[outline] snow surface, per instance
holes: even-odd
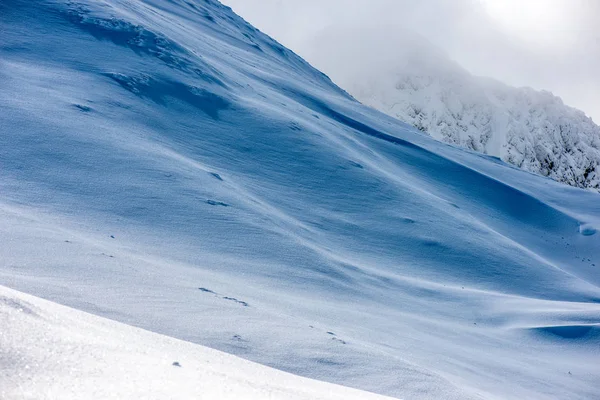
[[[360,104],[286,48],[263,35],[216,1],[120,1],[7,0],[0,2],[0,284],[117,321],[220,350],[296,374],[384,394],[413,399],[592,399],[600,392],[600,195],[563,185],[507,165],[496,158],[440,143],[410,126]]]
[[[412,125],[439,140],[497,157],[518,167],[573,186],[600,190],[600,127],[581,111],[565,105],[560,98],[547,91],[537,91],[527,87],[515,88],[489,78],[473,76],[421,36],[407,30],[404,35],[391,37],[385,26],[365,33],[350,27],[323,30],[311,40],[314,46],[307,46],[306,55],[360,101]],[[384,51],[385,46],[372,46],[372,43],[385,43],[392,51]],[[398,30],[396,26],[393,31],[397,36]]]
[[[385,399],[389,398],[296,376],[244,360],[219,351],[135,328],[62,306],[0,286],[0,359],[4,373],[0,375],[0,398],[5,400],[18,399],[210,399],[232,400],[249,399],[321,400]]]

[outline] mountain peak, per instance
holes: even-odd
[[[316,60],[327,71],[340,71],[339,65],[355,65],[333,75],[336,81],[362,102],[411,125],[441,141],[500,158],[509,163],[530,172],[536,173],[573,186],[600,190],[600,127],[581,111],[565,105],[560,98],[547,91],[512,87],[490,78],[474,76],[449,58],[445,53],[414,32],[407,31],[402,35],[391,37],[385,27],[370,30],[368,39],[352,38],[351,28],[324,30],[313,39],[319,44],[309,58]],[[340,36],[348,36],[350,46],[339,48]],[[336,57],[328,57],[325,53],[335,50]],[[382,45],[371,48],[378,38]],[[382,48],[391,49],[387,53]]]

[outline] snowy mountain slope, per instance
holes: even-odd
[[[522,398],[593,398],[598,391],[598,328],[600,313],[600,196],[524,172],[487,156],[440,143],[404,124],[358,103],[306,63],[235,16],[229,9],[213,1],[17,1],[1,2],[0,88],[0,284],[146,329],[228,352],[287,371],[388,395],[417,399]]]
[[[71,309],[0,286],[0,319],[3,331],[0,337],[0,359],[7,374],[0,375],[0,396],[4,399],[79,399],[83,398],[122,399],[256,399],[313,400],[385,399],[389,398],[295,376],[243,360],[221,352],[135,328]]]
[[[600,189],[600,127],[582,112],[564,104],[561,99],[546,91],[536,91],[530,88],[515,88],[488,78],[473,76],[422,37],[409,31],[400,37],[391,37],[383,26],[379,31],[359,32],[352,28],[324,30],[313,39],[314,46],[306,46],[307,57],[314,61],[360,101],[412,125],[439,140],[497,157],[524,170],[540,174],[576,187]],[[387,43],[392,52],[387,52],[372,43]]]

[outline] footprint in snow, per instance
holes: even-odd
[[[210,205],[217,206],[229,207],[229,204],[223,202],[212,200],[207,200],[206,203]]]
[[[211,172],[210,175],[211,175],[215,178],[220,181],[223,181],[223,178],[217,173]]]
[[[76,108],[80,111],[83,112],[87,112],[85,113],[92,111],[92,108],[84,105],[78,104],[73,104],[72,106]]]
[[[249,304],[246,302],[233,297],[227,296],[222,296],[215,292],[209,289],[202,287],[197,288],[204,293],[208,293],[225,300],[232,301],[245,307],[249,307]]]
[[[291,130],[295,131],[299,131],[303,129],[302,128],[299,124],[295,122],[291,122],[289,126]]]
[[[250,305],[247,302],[236,299],[236,298],[224,296],[225,297],[221,297],[226,300],[233,301],[245,307],[247,307]]]

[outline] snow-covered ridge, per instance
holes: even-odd
[[[414,126],[439,140],[497,157],[524,170],[542,175],[576,187],[600,190],[600,127],[581,111],[564,104],[560,98],[547,91],[537,91],[530,88],[515,88],[488,78],[473,76],[420,36],[407,31],[403,37],[390,39],[384,33],[374,32],[375,37],[361,44],[360,38],[348,41],[353,45],[359,46],[389,40],[392,54],[378,54],[384,51],[379,45],[374,49],[352,47],[345,49],[338,46],[340,33],[325,30],[315,40],[318,54],[308,54],[326,69],[337,82],[362,102]],[[357,57],[370,59],[366,65]],[[355,63],[360,67],[339,67]],[[337,56],[326,56],[326,51]]]
[[[277,400],[384,400],[389,398],[296,376],[253,363],[219,351],[146,331],[88,314],[0,286],[0,398],[7,400],[129,399],[260,400],[268,399]]]
[[[465,80],[459,80],[449,77],[399,73],[390,84],[390,93],[384,94],[374,88],[352,90],[356,97],[368,104],[414,126],[440,140],[494,156],[523,169],[576,187],[600,189],[600,127],[581,111],[565,105],[560,98],[549,93],[528,88],[514,88],[489,79],[470,76]]]
[[[436,141],[411,126],[355,101],[321,73],[215,1],[171,0],[0,0],[0,284],[56,302],[154,332],[210,347],[295,374],[391,396],[425,400],[593,398],[598,392],[597,350],[600,309],[600,195],[519,170],[495,158]]]

